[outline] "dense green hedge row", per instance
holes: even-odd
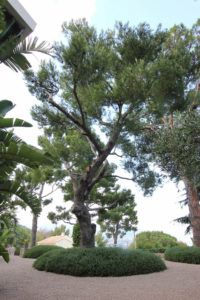
[[[119,276],[143,274],[161,271],[167,269],[161,258],[151,253],[138,250],[126,250],[118,248],[101,248],[100,247],[87,249],[79,248],[74,248],[49,251],[38,258],[33,265],[36,269],[55,273],[72,275],[77,276]]]
[[[150,249],[139,249],[137,250],[147,251],[153,253],[164,253],[166,250],[166,248],[154,248]]]
[[[23,258],[37,258],[43,254],[51,250],[64,249],[62,248],[57,246],[49,245],[38,245],[40,246],[36,246],[26,251],[25,252],[23,256]]]
[[[195,264],[200,264],[200,248],[198,247],[176,247],[168,249],[167,249],[165,253],[165,259],[170,261],[186,263]]]

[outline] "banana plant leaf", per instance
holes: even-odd
[[[27,191],[25,187],[22,187],[20,182],[12,180],[0,180],[0,192],[1,194],[5,193],[9,193],[10,194],[15,195],[25,202],[31,209],[32,210],[34,214],[38,215],[41,211],[41,205],[39,200],[36,196],[31,194]]]
[[[0,118],[0,128],[22,127],[32,127],[32,124],[29,123],[21,119],[15,118],[17,119],[11,118]]]
[[[3,247],[4,246],[0,244],[0,256],[2,256],[4,260],[4,261],[8,263],[9,261],[9,254],[7,250]]]
[[[24,144],[25,143],[19,143],[17,144],[13,142],[10,142],[8,146],[6,146],[2,143],[0,143],[0,160],[6,161],[10,161],[18,163],[21,163],[32,168],[34,168],[44,164],[52,164],[52,160],[48,154],[44,153],[40,150],[32,146]]]
[[[8,100],[1,100],[0,103],[0,116],[1,118],[5,116],[7,112],[8,112],[12,109],[13,109],[15,105],[10,101]]]

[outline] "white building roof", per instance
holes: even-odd
[[[7,10],[16,20],[20,25],[20,26],[24,28],[23,36],[27,36],[35,29],[36,23],[33,19],[20,3],[18,0],[6,0],[6,1],[5,5]]]

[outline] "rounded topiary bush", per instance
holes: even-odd
[[[50,272],[79,276],[122,276],[144,274],[162,271],[166,269],[166,267],[162,259],[154,254],[137,250],[126,250],[118,248],[100,248],[91,248],[87,249],[83,248],[74,248],[51,251],[39,257],[34,263],[33,267],[39,270],[44,270]]]
[[[23,258],[37,258],[47,252],[52,250],[63,249],[63,248],[57,246],[49,245],[38,245],[40,246],[35,246],[32,248],[24,252],[26,253],[23,254]]]
[[[174,248],[170,248],[166,250],[165,255],[165,259],[170,261],[186,263],[193,264],[200,264],[200,248],[198,247],[176,247]]]

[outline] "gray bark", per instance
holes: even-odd
[[[33,213],[32,224],[31,239],[31,248],[35,246],[36,244],[37,227],[38,220],[38,216]],[[46,184],[42,184],[40,189],[39,198],[40,203],[42,203],[42,194],[44,189],[44,185]]]
[[[116,225],[115,232],[114,230],[113,234],[114,245],[116,248],[118,240],[119,228],[119,223],[117,223]]]
[[[32,221],[32,225],[31,238],[31,248],[35,246],[36,244],[37,227],[38,216],[33,213]]]
[[[96,224],[91,223],[91,217],[89,212],[86,206],[80,201],[76,201],[76,202],[73,207],[72,211],[76,216],[80,225],[81,236],[80,247],[85,248],[91,248],[95,246],[95,240]]]

